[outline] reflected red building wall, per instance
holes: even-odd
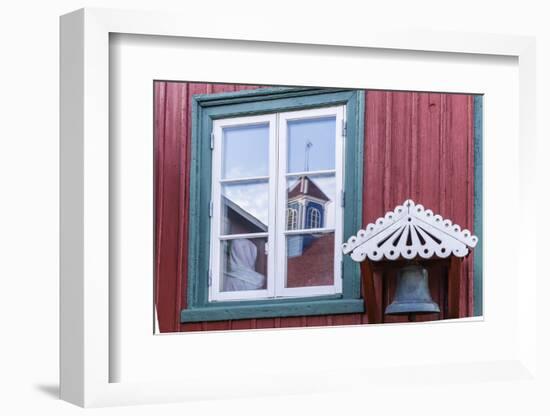
[[[328,234],[316,235],[311,237],[303,243],[303,252],[299,255],[293,257],[289,257],[287,261],[287,287],[300,287],[309,286],[332,285],[334,273],[334,256],[327,256],[327,253],[331,253],[334,249],[334,233],[326,233]]]

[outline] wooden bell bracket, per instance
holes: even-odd
[[[447,263],[449,292],[448,303],[448,313],[450,318],[459,318],[459,303],[461,262],[477,244],[478,238],[451,221],[438,215],[409,199],[394,209],[359,231],[343,245],[343,253],[350,256],[355,261],[360,263],[362,279],[362,289],[370,324],[384,322],[377,302],[374,272],[378,269],[392,266],[391,261],[395,263],[417,259],[422,262],[443,261]]]

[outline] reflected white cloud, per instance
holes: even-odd
[[[305,177],[293,178],[289,179],[287,191],[289,193],[288,202],[298,199],[306,198],[322,203],[323,219],[323,227],[332,228],[335,226],[336,180],[334,175],[313,175]],[[251,216],[262,223],[267,229],[269,208],[269,196],[268,181],[257,181],[259,182],[248,183],[226,184],[222,186],[222,195],[243,211],[242,214]],[[300,185],[298,180],[305,180],[309,182],[307,188],[299,189]]]
[[[222,191],[223,195],[251,215],[266,225],[268,224],[268,206],[269,202],[268,181],[257,182],[246,184],[238,184],[224,185]]]
[[[267,176],[269,171],[269,124],[261,124],[263,125],[244,126],[224,128],[222,177],[232,179],[259,176]]]

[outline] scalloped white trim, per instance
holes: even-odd
[[[364,261],[366,257],[374,261],[380,260],[384,257],[390,260],[394,260],[400,257],[411,259],[417,256],[424,258],[430,258],[434,256],[445,258],[452,254],[458,257],[464,257],[469,253],[469,249],[474,248],[479,240],[466,229],[462,230],[460,226],[447,219],[443,219],[440,215],[436,215],[430,210],[425,210],[423,206],[409,199],[403,203],[376,220],[374,224],[368,224],[366,228],[358,231],[356,235],[351,237],[342,246],[344,254],[351,254],[352,259],[357,262]]]

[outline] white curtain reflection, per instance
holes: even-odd
[[[265,276],[255,270],[255,266],[257,255],[257,248],[255,244],[246,239],[232,239],[229,260],[229,271],[225,272],[224,287],[224,291],[231,291],[254,290],[265,288]]]

